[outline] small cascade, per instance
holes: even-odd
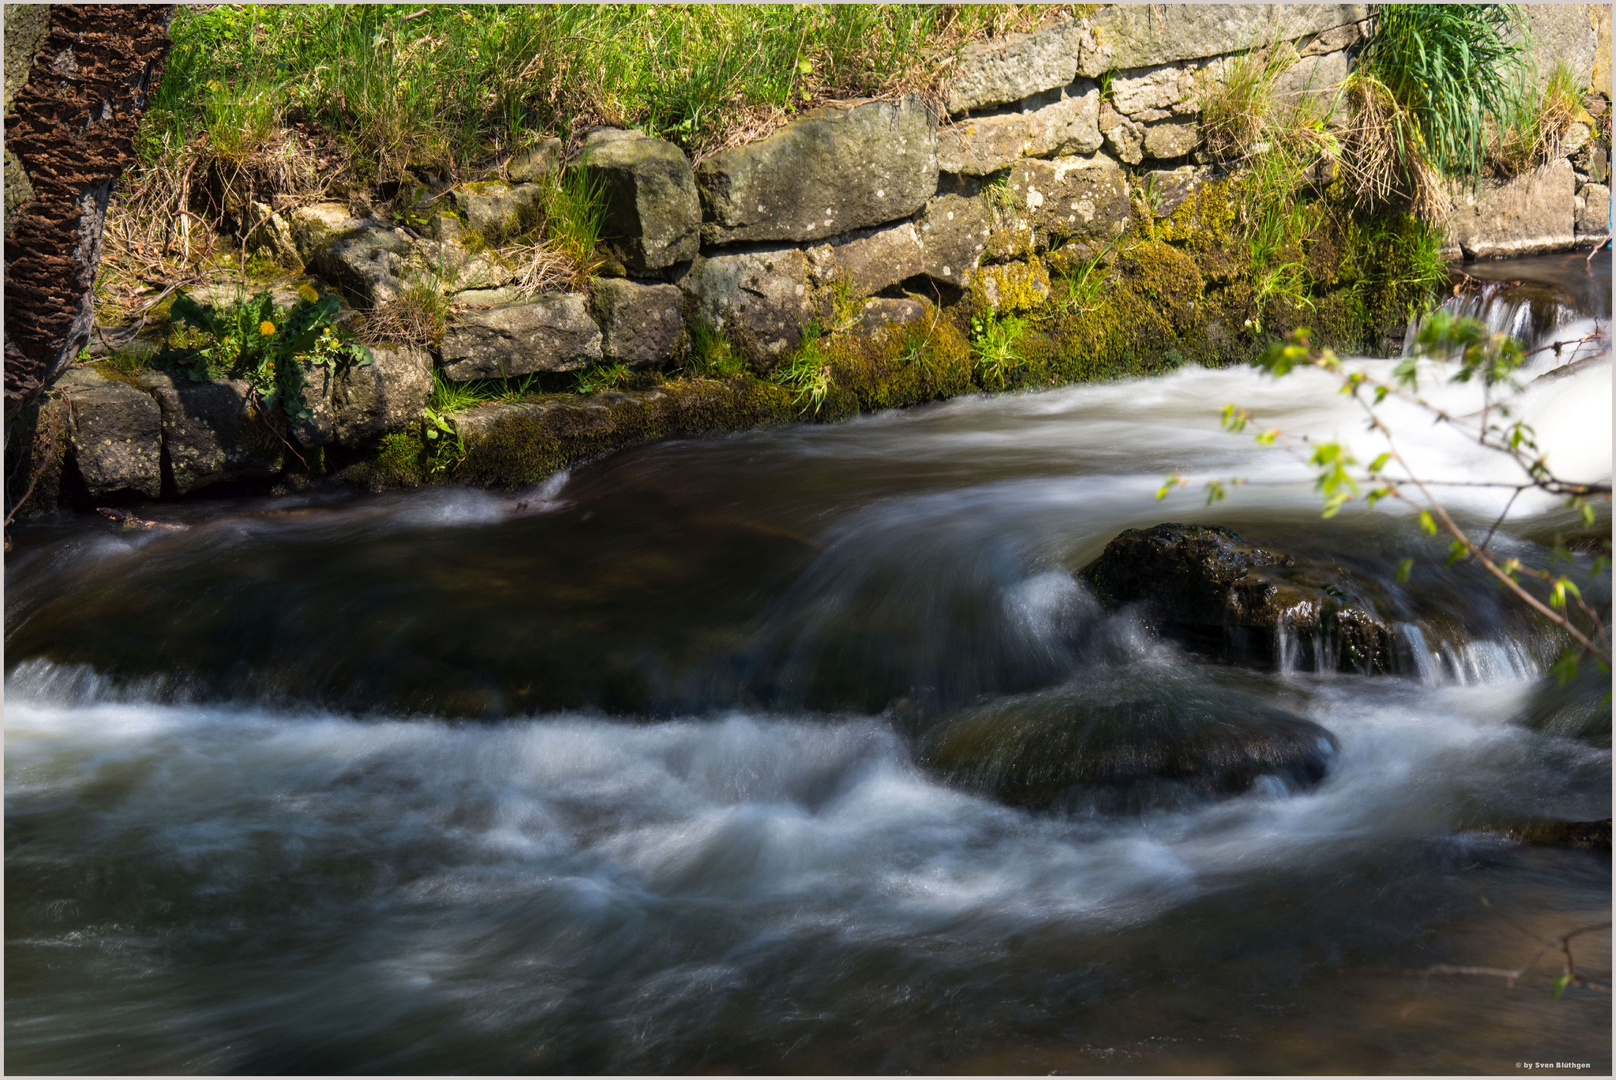
[[[1468,278],[1463,286],[1437,309],[1456,317],[1472,318],[1482,322],[1492,334],[1507,333],[1528,348],[1538,345],[1555,332],[1585,316],[1567,292],[1545,283]],[[1412,354],[1417,333],[1424,324],[1424,318],[1408,325],[1403,344],[1403,356]]]
[[[1430,686],[1456,685],[1469,686],[1489,683],[1525,681],[1539,677],[1543,668],[1522,643],[1510,639],[1500,640],[1481,639],[1457,644],[1442,642],[1432,646],[1418,624],[1404,623],[1398,626],[1399,636],[1406,647],[1406,657],[1412,661],[1413,673],[1422,684]]]

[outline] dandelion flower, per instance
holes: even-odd
[[[311,303],[316,303],[319,299],[319,293],[310,285],[304,282],[297,290],[297,294],[301,300]]]
[[[259,324],[259,330],[260,334],[267,337],[272,335],[276,332],[276,327],[272,322],[265,320]]]

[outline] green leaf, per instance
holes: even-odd
[[[1568,972],[1553,980],[1551,984],[1553,1000],[1558,1000],[1570,984],[1573,976]]]
[[[1463,541],[1456,539],[1450,542],[1446,563],[1451,566],[1468,556],[1469,552],[1468,546]]]
[[[1419,523],[1422,530],[1428,535],[1436,536],[1438,529],[1435,521],[1429,510],[1421,510],[1419,516]]]
[[[1372,461],[1368,467],[1369,474],[1375,474],[1381,471],[1392,458],[1392,454],[1389,451],[1380,455]]]
[[[1396,582],[1400,584],[1409,581],[1414,564],[1413,558],[1404,558],[1400,563],[1397,571],[1395,577]]]

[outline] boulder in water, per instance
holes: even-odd
[[[1299,669],[1386,674],[1396,669],[1395,631],[1376,601],[1376,587],[1323,560],[1298,558],[1249,543],[1238,533],[1223,527],[1164,524],[1147,529],[1125,529],[1083,573],[1104,606],[1112,609],[1138,604],[1148,626],[1196,650],[1226,660],[1274,665],[1293,659]],[[1295,658],[1281,656],[1288,643],[1296,648]]]
[[[1255,694],[1157,671],[1146,675],[1129,671],[1052,690],[1003,699],[947,718],[920,737],[921,761],[951,781],[1019,806],[1129,812],[1240,794],[1268,775],[1294,787],[1308,787],[1322,779],[1337,745],[1325,728],[1273,705]]]

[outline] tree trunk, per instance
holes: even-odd
[[[170,44],[171,5],[7,5],[6,10],[5,151],[4,412],[8,449],[24,408],[50,386],[88,341],[93,322],[92,291],[99,260],[105,211],[113,185],[132,158],[132,139],[139,115],[156,85]]]

